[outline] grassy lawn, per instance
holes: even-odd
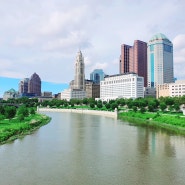
[[[119,118],[133,123],[137,125],[141,125],[153,127],[159,128],[163,128],[174,132],[177,133],[185,135],[185,117],[180,113],[169,114],[160,112],[156,113],[151,113],[147,112],[143,113],[130,111],[129,112],[125,112],[119,113]]]
[[[16,139],[25,135],[30,134],[37,129],[42,126],[46,124],[50,121],[50,118],[44,115],[38,114],[34,114],[36,115],[31,115],[25,118],[25,120],[21,121],[20,121],[16,118],[15,118],[11,120],[5,119],[0,121],[0,144],[2,144],[6,142],[12,141]]]

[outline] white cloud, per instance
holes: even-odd
[[[173,40],[174,47],[176,50],[180,49],[180,50],[185,48],[185,34],[180,34],[176,36]]]
[[[88,2],[84,0],[74,1],[76,0],[52,0],[38,1],[28,0],[24,1],[18,0],[7,0],[0,2],[0,31],[1,35],[0,42],[0,76],[21,77],[29,77],[32,73],[37,72],[44,81],[48,80],[54,82],[68,82],[74,78],[74,63],[77,52],[81,49],[85,59],[86,71],[87,76],[96,68],[102,68],[106,74],[114,74],[119,72],[119,65],[120,45],[123,43],[132,45],[136,39],[142,40],[147,42],[155,33],[162,32],[170,39],[174,38],[174,52],[175,76],[179,70],[184,69],[185,28],[184,24],[185,20],[184,12],[185,6],[184,0],[161,1],[159,0],[154,1],[140,0],[134,1],[122,0],[112,1],[108,3],[106,0],[88,0]],[[181,78],[185,78],[185,73],[182,72]]]

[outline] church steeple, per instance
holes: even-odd
[[[77,54],[75,64],[75,72],[74,87],[75,89],[79,89],[84,90],[85,88],[85,71],[84,58],[81,51],[79,49],[79,52]]]

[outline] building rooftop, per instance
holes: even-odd
[[[156,40],[165,40],[171,43],[171,42],[164,34],[160,33],[156,34],[151,38],[149,42]]]

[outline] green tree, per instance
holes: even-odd
[[[133,106],[132,108],[134,112],[137,112],[137,106]]]
[[[95,107],[95,104],[94,103],[90,103],[90,107],[93,108]]]
[[[18,110],[18,115],[22,115],[21,114],[25,116],[26,118],[29,114],[29,112],[28,108],[23,105],[24,106],[19,107]]]
[[[115,110],[115,108],[118,108],[118,104],[115,102],[110,105],[112,110]]]
[[[30,109],[30,114],[34,115],[35,113],[35,109],[33,108]]]
[[[106,109],[110,109],[111,105],[110,107],[110,103],[106,103],[108,104],[105,104]]]
[[[140,110],[141,113],[144,113],[146,111],[144,107],[141,107]]]
[[[11,119],[15,117],[16,113],[16,108],[13,106],[6,106],[5,109],[5,117],[10,120]]]
[[[177,111],[181,110],[180,109],[180,105],[177,103],[174,104],[174,109]]]
[[[160,108],[164,113],[164,111],[167,107],[167,106],[165,102],[161,102],[160,104]]]
[[[151,104],[149,105],[148,106],[148,111],[150,112],[154,112],[154,108],[152,104]]]
[[[100,102],[98,102],[97,105],[98,108],[102,108],[102,103]]]

